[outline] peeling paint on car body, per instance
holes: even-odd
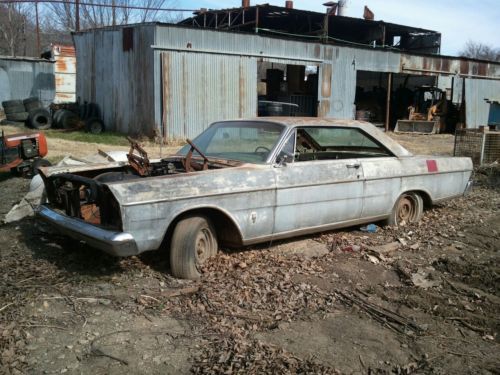
[[[384,219],[389,216],[396,201],[401,194],[408,191],[418,191],[431,203],[463,195],[473,169],[470,158],[415,156],[371,124],[359,121],[312,118],[287,118],[273,117],[238,121],[251,121],[274,122],[286,126],[265,164],[235,163],[232,167],[106,183],[107,187],[116,199],[121,210],[122,230],[134,238],[138,253],[159,248],[168,230],[178,217],[188,212],[202,209],[220,213],[233,223],[240,245],[245,245]],[[303,161],[284,164],[276,162],[277,156],[285,141],[298,127],[323,127],[355,127],[377,141],[390,151],[391,156],[347,159]],[[61,173],[77,173],[87,170],[118,168],[124,164],[111,164],[46,169],[46,176],[52,176]],[[437,172],[429,172],[427,160],[434,160]]]

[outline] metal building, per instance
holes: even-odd
[[[70,45],[51,44],[42,54],[42,57],[49,60],[54,61],[55,91],[54,103],[76,102],[76,57],[75,48]]]
[[[354,45],[355,41],[341,40],[336,36],[330,41],[328,33],[315,39],[273,33],[269,26],[264,30],[258,28],[259,14],[265,7],[271,19],[278,9],[280,15],[296,16],[295,10],[279,7],[257,6],[235,9],[232,20],[229,11],[202,12],[178,25],[151,23],[89,30],[73,34],[77,55],[77,97],[82,101],[95,102],[100,106],[107,128],[128,133],[158,134],[170,139],[179,139],[196,136],[214,120],[257,116],[262,69],[266,71],[268,82],[280,74],[277,67],[288,67],[288,85],[294,85],[307,94],[286,93],[288,99],[306,107],[312,94],[315,108],[309,109],[311,115],[351,119],[356,116],[357,97],[361,86],[368,88],[377,85],[389,93],[381,104],[380,123],[390,123],[391,117],[382,113],[391,113],[391,100],[398,97],[397,89],[410,80],[415,84],[432,84],[444,89],[453,102],[464,102],[465,125],[471,129],[486,124],[488,118],[488,105],[483,98],[500,95],[500,64],[490,62],[438,55],[440,38],[439,33],[390,24],[368,23],[377,21],[359,20],[352,21],[371,36],[379,29],[378,40],[369,46]],[[310,72],[310,82],[301,81],[293,83],[291,72],[297,71]],[[349,25],[349,17],[337,16],[336,22]],[[255,31],[251,32],[243,28],[253,23]],[[418,48],[424,48],[426,53],[417,53]],[[397,48],[402,42],[408,48]],[[412,35],[422,35],[422,41]],[[246,9],[248,13],[246,17],[241,11]],[[306,12],[311,17],[318,13]],[[274,88],[278,91],[283,89],[278,85]]]
[[[20,57],[10,57],[0,56],[0,101],[15,99],[24,99],[30,97],[38,97],[46,106],[53,101],[55,94],[54,63],[43,59]]]

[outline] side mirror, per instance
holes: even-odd
[[[285,153],[281,153],[283,154],[278,155],[277,160],[277,166],[286,166],[287,164],[288,163],[292,161],[293,159],[291,155]]]

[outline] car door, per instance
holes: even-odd
[[[277,188],[274,234],[298,231],[305,232],[320,227],[328,227],[340,223],[358,220],[362,211],[363,189],[363,171],[360,161],[356,158],[334,159],[335,153],[324,152],[320,155],[321,150],[313,150],[313,144],[310,150],[300,149],[307,143],[302,135],[304,132],[315,133],[317,140],[323,139],[328,143],[337,135],[330,131],[334,127],[323,127],[305,128],[297,127],[289,137],[277,159],[288,153],[286,149],[293,149],[294,157],[289,159],[286,163],[277,163],[275,170]],[[315,143],[313,139],[309,139],[310,143]],[[315,148],[321,147],[317,143]]]

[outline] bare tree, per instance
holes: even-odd
[[[22,3],[5,3],[0,5],[0,53],[14,56],[27,54],[27,35],[33,30],[33,26],[28,17],[32,9],[28,4]]]
[[[460,56],[478,59],[494,61],[500,62],[500,48],[495,48],[489,45],[480,42],[476,42],[469,40],[465,45],[462,51],[460,52]]]
[[[80,26],[82,29],[125,24],[137,22],[144,22],[156,20],[166,12],[156,10],[161,7],[171,6],[176,1],[168,0],[93,0],[91,5],[80,5]],[[51,3],[47,4],[50,13],[55,26],[69,32],[75,31],[76,19],[76,13],[74,4],[74,0],[63,0],[63,3]],[[145,9],[130,9],[131,6],[138,6]]]

